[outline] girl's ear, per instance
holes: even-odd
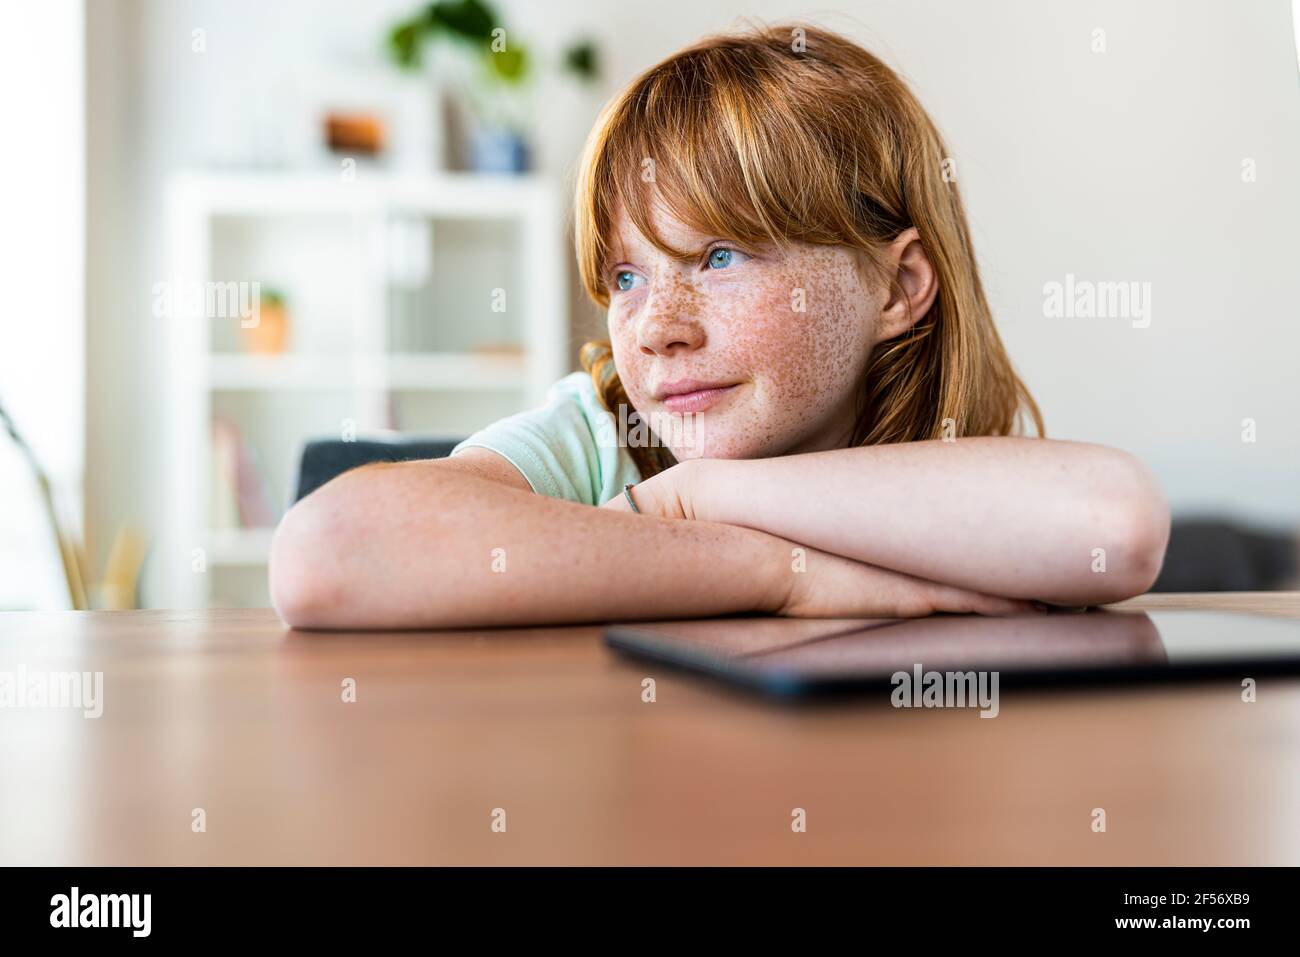
[[[884,271],[886,278],[892,277],[897,283],[889,289],[879,317],[878,341],[885,341],[903,333],[927,314],[938,293],[937,275],[929,258],[919,239],[919,233],[915,227],[908,227],[890,245],[884,255]]]

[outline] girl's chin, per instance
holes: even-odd
[[[676,460],[680,462],[690,459],[744,459],[760,457],[758,450],[751,449],[743,442],[730,442],[725,441],[710,441],[688,446],[669,446]]]
[[[720,410],[689,416],[676,416],[671,419],[660,436],[679,461],[689,458],[737,459],[754,457],[758,450],[752,448],[752,436],[749,429],[737,427],[745,417],[735,415],[732,409]]]

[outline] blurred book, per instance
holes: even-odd
[[[268,486],[252,452],[236,424],[228,419],[215,418],[212,427],[212,506],[211,527],[219,529],[241,527],[269,527],[276,523],[277,517]]]

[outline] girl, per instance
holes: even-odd
[[[290,626],[332,628],[499,626],[755,612],[814,617],[918,616],[935,612],[1016,613],[1052,603],[1078,606],[1121,599],[1147,590],[1160,569],[1169,530],[1168,508],[1149,472],[1129,455],[1105,447],[1044,439],[1040,412],[1008,360],[985,299],[959,194],[938,132],[911,92],[884,63],[841,36],[807,27],[775,27],[703,40],[648,70],[605,108],[583,151],[575,204],[577,259],[585,289],[607,311],[608,339],[582,349],[583,368],[556,383],[545,406],[501,420],[460,443],[448,459],[366,467],[343,475],[298,503],[281,523],[272,545],[269,582],[277,611]],[[1027,415],[1039,437],[1020,435]]]

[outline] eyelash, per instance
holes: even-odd
[[[702,254],[701,271],[707,271],[710,258],[713,253],[721,249],[726,249],[747,256],[751,255],[737,246],[724,242],[717,242],[706,249]],[[614,295],[626,291],[618,289],[617,282],[619,275],[624,272],[632,272],[632,270],[617,268],[612,270],[607,279],[607,284],[611,289]]]

